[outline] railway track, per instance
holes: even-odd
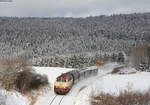
[[[63,100],[65,96],[55,95],[52,99],[49,105],[61,105],[62,101]]]
[[[53,96],[53,98],[51,100],[49,105],[63,105],[63,100],[65,96],[66,95],[57,95]],[[96,77],[95,80],[96,80],[105,76],[111,74],[112,71],[109,71]],[[93,81],[89,83],[88,84],[87,82],[88,86],[94,83],[93,82]],[[78,94],[77,93],[77,95],[78,95]]]

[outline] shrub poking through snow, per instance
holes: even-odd
[[[48,80],[46,76],[44,75],[40,75],[35,72],[31,67],[31,63],[26,59],[20,57],[13,59],[1,60],[0,63],[0,86],[6,89],[7,90],[13,89],[21,92],[24,93],[33,89],[36,89],[40,87],[41,85],[48,84]]]
[[[2,87],[8,90],[10,89],[14,89],[16,88],[15,86],[15,82],[19,73],[22,71],[27,70],[31,70],[31,68],[29,68],[30,64],[27,59],[26,59],[19,57],[18,58],[12,59],[10,59],[0,60],[0,83]]]
[[[46,75],[41,75],[37,74],[33,69],[32,71],[26,70],[28,71],[24,71],[20,72],[16,80],[16,86],[20,92],[24,93],[30,91],[34,89],[37,89],[41,86],[47,85],[48,83],[48,79]]]
[[[117,67],[112,70],[111,74],[115,74],[119,72],[120,72],[121,69],[125,67],[123,66],[119,66],[121,67]]]
[[[92,96],[92,99],[91,104],[94,105],[149,105],[150,103],[150,93],[148,92],[144,93],[138,92],[131,92],[125,91],[123,92],[122,92],[118,95],[120,96],[116,96],[109,94],[102,93],[97,96]]]
[[[121,70],[118,68],[114,68],[112,72],[111,73],[111,74],[115,74],[119,72]]]

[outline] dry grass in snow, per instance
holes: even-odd
[[[102,93],[97,96],[92,96],[92,100],[91,103],[93,105],[150,105],[150,93],[148,92],[144,93],[138,92],[132,92],[125,91],[123,92],[119,92],[121,93],[117,96],[107,93],[108,94]]]

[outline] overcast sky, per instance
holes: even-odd
[[[89,16],[106,15],[124,13],[133,13],[138,12],[136,13],[146,12],[150,12],[150,0],[14,0],[11,2],[1,2],[6,0],[0,0],[0,16],[14,16],[29,17],[27,16],[36,17],[84,17]]]

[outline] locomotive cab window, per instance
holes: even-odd
[[[57,78],[57,82],[66,82],[66,80],[61,78]]]

